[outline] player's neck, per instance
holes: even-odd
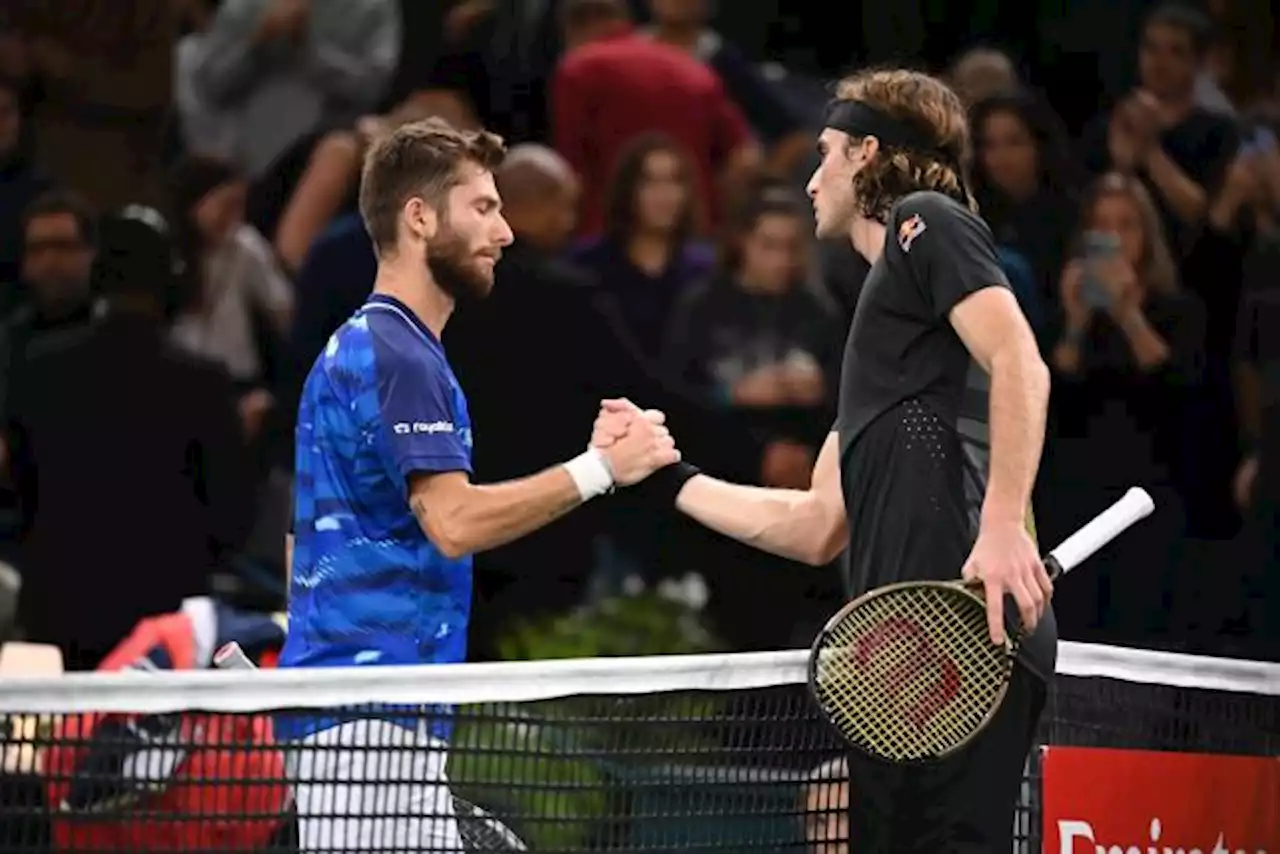
[[[373,292],[391,296],[409,308],[428,329],[439,339],[455,305],[455,301],[436,284],[425,265],[420,263],[406,265],[392,261],[383,260],[379,264]]]
[[[853,246],[870,264],[874,264],[879,258],[883,252],[886,233],[886,227],[877,221],[859,217],[854,220],[850,228],[849,236]]]

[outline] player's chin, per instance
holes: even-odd
[[[479,272],[473,278],[471,282],[471,292],[474,298],[482,299],[490,295],[493,289],[495,280],[491,269],[487,272]]]
[[[842,235],[843,231],[836,217],[829,216],[823,216],[820,212],[815,212],[815,234],[816,238],[825,240],[835,238]]]

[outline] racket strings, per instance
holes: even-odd
[[[522,840],[501,822],[480,808],[455,795],[453,799],[455,818],[461,839],[468,851],[524,851],[528,850]]]
[[[869,599],[830,628],[817,662],[814,682],[827,714],[850,742],[869,753],[893,761],[914,761],[942,755],[961,745],[982,727],[1004,690],[1011,659],[1005,651],[990,644],[982,602],[962,589],[940,585],[906,588]]]

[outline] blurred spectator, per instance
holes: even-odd
[[[796,195],[781,185],[764,186],[743,207],[726,240],[719,269],[712,278],[690,289],[678,302],[665,349],[665,361],[672,375],[700,390],[711,401],[734,408],[772,438],[795,443],[794,464],[772,478],[775,486],[807,487],[817,446],[825,435],[836,364],[843,341],[837,322],[806,288],[812,243],[805,209]]]
[[[349,125],[360,116],[376,109],[396,67],[400,46],[400,18],[396,0],[367,0],[356,5],[342,0],[242,0],[218,3],[201,28],[180,40],[175,61],[175,90],[188,151],[232,161],[253,181],[260,179],[294,142],[319,128]]]
[[[78,326],[89,321],[95,313],[91,275],[95,254],[97,236],[93,213],[87,201],[78,195],[67,191],[50,190],[36,197],[25,210],[22,221],[22,279],[28,310],[10,318],[9,328],[15,331],[22,328],[31,333],[54,332]]]
[[[1055,374],[1051,435],[1042,469],[1041,537],[1056,543],[1136,482],[1152,492],[1157,509],[1153,516],[1079,570],[1083,575],[1054,594],[1061,600],[1060,619],[1063,636],[1142,644],[1178,628],[1168,616],[1177,594],[1168,568],[1176,566],[1183,532],[1180,467],[1188,395],[1199,379],[1204,329],[1203,313],[1194,297],[1180,292],[1176,269],[1150,196],[1134,178],[1115,174],[1100,179],[1086,196],[1074,257],[1063,272],[1061,292],[1065,328],[1049,359]]]
[[[849,786],[847,762],[844,758],[836,758],[827,762],[812,771],[803,788],[801,803],[804,823],[804,835],[810,854],[848,854],[848,827]]]
[[[503,136],[510,143],[546,140],[548,136],[548,106],[550,83],[561,49],[559,0],[446,0],[437,14],[444,24],[436,27],[434,38],[443,50],[431,58],[430,68],[414,77],[408,91],[426,88],[452,91],[470,103],[487,128]]]
[[[281,262],[290,273],[296,273],[313,241],[339,214],[356,210],[356,197],[364,152],[372,139],[405,123],[438,115],[458,127],[477,127],[476,122],[467,105],[452,93],[441,91],[421,91],[413,94],[385,115],[363,117],[352,127],[330,131],[311,147],[306,164],[283,205],[272,242]]]
[[[631,346],[654,364],[659,364],[673,306],[692,284],[701,281],[714,269],[714,249],[696,239],[696,225],[701,202],[691,164],[674,140],[660,135],[645,135],[634,140],[622,153],[607,191],[603,236],[587,241],[575,249],[574,259],[595,274],[605,295],[616,305],[616,315],[624,319]]]
[[[1013,62],[1007,54],[1002,51],[986,47],[978,47],[965,52],[952,65],[947,76],[948,82],[966,105],[970,107],[979,102],[998,95],[1007,93],[1019,88],[1021,81]]]
[[[812,149],[812,138],[803,126],[797,110],[784,96],[783,92],[766,78],[757,64],[750,61],[735,45],[709,26],[713,8],[713,0],[649,0],[653,24],[644,30],[644,34],[658,42],[683,50],[705,64],[719,76],[729,96],[743,113],[756,134],[773,148],[770,167],[777,174],[789,174],[797,160]]]
[[[749,481],[777,487],[807,489],[817,453],[834,417],[834,385],[845,328],[810,291],[808,281],[813,248],[812,227],[802,196],[785,186],[771,183],[758,188],[733,215],[716,272],[707,280],[693,285],[676,305],[664,354],[669,375],[701,392],[709,405],[718,406],[765,444],[759,474]],[[766,649],[797,645],[824,620],[824,591],[817,590],[813,575],[774,555],[734,551],[726,573],[709,561],[706,572],[714,591],[718,629],[740,649]]]
[[[0,42],[0,64],[5,53],[13,50],[13,70],[23,86],[30,111],[27,118],[40,145],[32,152],[40,166],[61,185],[75,188],[101,210],[140,200],[157,201],[162,190],[162,169],[166,123],[172,99],[170,62],[182,4],[167,0],[52,2],[45,0],[8,0],[0,5],[0,15],[13,37],[7,45]]]
[[[220,3],[207,25],[186,37],[178,47],[175,64],[178,112],[189,154],[212,156],[233,163],[249,180],[247,219],[269,240],[274,239],[278,220],[318,143],[330,129],[350,127],[359,117],[379,109],[394,72],[401,44],[399,7],[395,0],[373,0],[353,6],[340,0],[239,0],[234,3]]]
[[[287,394],[284,409],[295,414],[298,396],[307,375],[332,333],[361,306],[372,289],[377,263],[371,242],[359,213],[353,212],[338,217],[314,242],[304,258],[295,281],[296,303],[294,321],[288,338],[289,370],[286,378]]]
[[[12,80],[0,77],[0,318],[17,304],[21,250],[23,239],[21,219],[29,204],[48,187],[49,182],[30,160],[30,143],[21,111],[19,86]]]
[[[1244,264],[1244,278],[1235,359],[1237,389],[1244,448],[1243,459],[1233,481],[1234,498],[1246,515],[1241,562],[1240,598],[1245,604],[1242,629],[1253,633],[1257,642],[1250,653],[1280,656],[1280,536],[1280,296],[1280,152],[1274,148],[1245,154],[1231,169],[1240,173],[1238,184],[1251,186],[1254,191],[1227,204],[1249,203],[1256,237]],[[1274,109],[1260,117],[1260,126],[1275,131],[1280,129]],[[1223,209],[1216,214],[1225,219],[1229,214]]]
[[[86,200],[72,192],[48,191],[36,197],[23,212],[20,228],[24,304],[0,321],[0,428],[10,420],[12,389],[27,371],[30,352],[50,339],[57,339],[90,323],[98,312],[93,296],[91,277],[97,241],[95,217]],[[9,464],[13,451],[6,436],[0,436],[0,543],[10,539],[21,524],[20,496]],[[4,557],[11,557],[6,547]]]
[[[221,370],[178,351],[167,341],[164,309],[173,281],[173,251],[166,237],[144,222],[122,218],[104,224],[98,281],[109,306],[103,320],[30,347],[24,371],[14,379],[8,429],[25,518],[21,543],[25,582],[20,617],[30,639],[60,645],[70,669],[92,669],[139,618],[174,609],[183,597],[202,592],[208,572],[243,536],[251,509],[230,383]]]
[[[1139,176],[1156,201],[1178,256],[1187,252],[1231,159],[1238,152],[1239,136],[1232,118],[1207,110],[1195,102],[1196,77],[1202,72],[1210,40],[1209,22],[1198,11],[1181,5],[1164,5],[1152,12],[1144,22],[1139,53],[1140,86],[1086,132],[1086,164],[1095,175],[1112,170]]]
[[[172,186],[174,228],[185,267],[185,288],[174,324],[175,340],[193,352],[223,365],[242,390],[241,409],[247,432],[255,435],[274,402],[269,388],[284,339],[292,322],[293,296],[291,286],[279,270],[269,245],[255,229],[243,222],[246,186],[235,170],[221,161],[195,157],[186,159],[175,168]]]
[[[712,222],[716,221],[719,178],[734,187],[757,164],[760,155],[741,113],[728,96],[717,74],[688,53],[634,33],[625,0],[564,0],[562,8],[566,53],[555,73],[552,90],[552,136],[556,149],[569,160],[583,181],[583,232],[590,235],[599,233],[606,212],[603,190],[623,153],[639,136],[654,133],[667,134],[691,159],[695,170],[692,177]]]
[[[975,103],[971,113],[971,125],[976,146],[972,185],[982,213],[999,245],[1016,251],[1028,261],[1038,287],[1034,297],[1041,317],[1056,313],[1058,277],[1065,262],[1066,246],[1077,219],[1074,170],[1064,130],[1050,107],[1031,94],[1020,90],[990,97]]]

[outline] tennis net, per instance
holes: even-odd
[[[311,836],[296,816],[305,789],[309,811],[333,828],[358,810],[349,788],[376,776],[363,803],[405,822],[451,812],[465,850],[742,852],[765,851],[844,853],[844,788],[840,744],[816,715],[806,692],[806,652],[604,659],[344,670],[91,674],[5,680],[0,695],[7,736],[0,788],[0,850],[16,852],[388,850],[425,850],[384,826],[371,837]],[[1065,643],[1040,738],[1049,748],[1031,755],[1016,827],[1018,851],[1071,851],[1076,839],[1146,851],[1151,841],[1210,851],[1215,839],[1173,839],[1200,833],[1144,804],[1132,810],[1066,802],[1054,791],[1060,756],[1081,759],[1089,795],[1105,794],[1107,777],[1115,775],[1129,804],[1141,782],[1119,758],[1141,764],[1154,755],[1260,763],[1261,773],[1228,798],[1235,804],[1253,797],[1260,806],[1240,820],[1254,824],[1219,828],[1231,849],[1278,850],[1280,816],[1280,665]],[[273,734],[321,716],[330,724],[373,715],[414,724],[422,737],[365,723],[351,724],[368,760],[362,768],[317,760],[340,752],[336,745],[302,754]],[[448,798],[411,800],[446,759],[426,739],[447,739]],[[321,781],[348,785],[348,797],[319,785]],[[1204,800],[1205,793],[1192,791],[1178,797]],[[1118,815],[1085,814],[1090,809],[1110,809]],[[1045,834],[1069,839],[1064,848]]]

